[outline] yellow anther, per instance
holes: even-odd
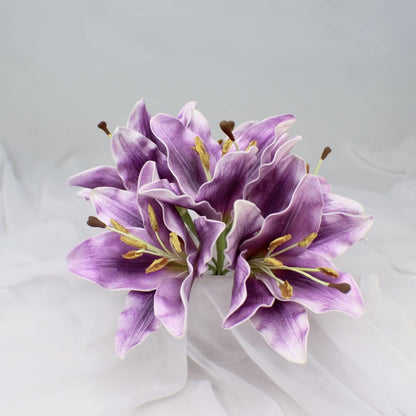
[[[289,283],[288,281],[284,281],[283,283],[279,285],[279,288],[281,292],[283,298],[288,299],[289,299],[292,297],[293,293],[293,288]]]
[[[223,156],[228,153],[233,143],[234,142],[230,139],[227,139],[224,143],[222,149],[222,156]]]
[[[266,257],[264,260],[265,265],[269,266],[270,267],[278,267],[276,268],[283,266],[283,263],[280,261],[272,257]]]
[[[273,252],[276,248],[288,241],[292,238],[291,234],[287,234],[285,235],[277,238],[270,243],[268,248],[269,252]]]
[[[115,220],[114,219],[110,219],[110,221],[114,228],[119,231],[126,233],[129,233],[127,229]]]
[[[202,141],[199,136],[195,136],[195,146],[191,148],[194,149],[198,154],[202,163],[203,167],[208,171],[210,170],[210,163],[209,158],[210,160],[209,154],[208,154]]]
[[[325,274],[334,278],[335,278],[339,277],[339,273],[335,270],[331,268],[327,267],[319,267],[318,270]]]
[[[167,265],[169,261],[167,258],[163,257],[161,258],[159,258],[153,261],[151,265],[146,268],[145,273],[150,273],[158,271],[162,269]]]
[[[126,244],[137,248],[141,250],[143,250],[147,249],[147,245],[143,242],[131,235],[132,236],[122,236],[120,237],[120,241],[124,242]]]
[[[182,248],[181,243],[177,234],[172,232],[170,234],[170,242],[171,246],[175,249],[177,253],[181,253],[182,252]]]
[[[254,147],[257,147],[257,142],[256,140],[252,140],[247,147],[246,150],[247,152],[250,148]]]
[[[315,233],[312,233],[299,242],[298,245],[300,247],[304,247],[309,245],[314,241],[318,234],[314,232]]]
[[[143,255],[143,252],[139,251],[130,251],[122,255],[123,258],[128,259],[135,259]]]
[[[159,232],[159,228],[158,223],[155,212],[152,206],[153,205],[148,204],[148,211],[150,223],[152,228],[154,232]]]

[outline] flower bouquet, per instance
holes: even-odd
[[[186,330],[188,302],[196,279],[204,279],[211,275],[223,280],[229,274],[233,280],[229,311],[222,324],[226,330],[249,320],[272,348],[288,360],[299,363],[306,362],[306,345],[309,326],[306,310],[318,313],[336,309],[358,317],[363,311],[363,303],[358,287],[350,275],[337,269],[331,261],[364,236],[372,223],[372,217],[364,214],[364,209],[359,203],[331,192],[329,183],[318,174],[320,166],[331,150],[325,148],[313,174],[303,159],[291,153],[292,147],[302,138],[298,136],[291,138],[287,132],[296,119],[289,114],[271,117],[259,122],[246,122],[236,128],[233,121],[222,121],[219,125],[225,137],[218,141],[213,138],[208,122],[191,101],[185,105],[176,117],[165,114],[150,116],[143,101],[138,101],[132,111],[125,127],[118,127],[112,135],[103,121],[98,126],[110,137],[115,166],[99,166],[70,177],[69,184],[85,188],[79,193],[93,204],[98,216],[88,218],[88,225],[106,230],[76,246],[67,256],[68,267],[71,271],[108,289],[128,291],[125,310],[121,313],[116,338],[116,350],[120,358],[162,325],[175,337],[182,337]]]

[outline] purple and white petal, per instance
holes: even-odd
[[[185,280],[184,278],[167,278],[161,283],[156,292],[154,300],[155,315],[162,323],[165,326],[169,333],[178,338],[183,336],[186,324],[186,309],[181,294],[181,288]],[[187,282],[187,291],[189,288],[189,279]]]
[[[328,182],[324,177],[318,175],[314,175],[319,181],[321,185],[322,194],[323,193],[331,193],[332,187],[331,189],[331,185]]]
[[[91,191],[89,197],[97,213],[101,220],[108,224],[112,218],[124,226],[141,227],[144,225],[139,210],[135,194],[131,192],[109,187],[100,187]]]
[[[309,235],[314,232],[318,232],[321,220],[321,215],[323,202],[319,182],[316,178],[310,175],[306,175],[299,184],[294,193],[289,205],[285,210],[275,214],[270,214],[265,220],[259,233],[255,236],[243,243],[240,250],[247,250],[247,255],[264,252],[266,251],[269,244],[275,239],[288,234],[292,234],[292,239],[282,245],[281,249],[298,242]],[[291,255],[296,255],[301,253],[306,249],[303,247],[295,247],[290,250]]]
[[[170,169],[182,190],[193,198],[196,196],[199,188],[207,179],[202,163],[195,149],[194,151],[196,134],[186,128],[177,118],[164,114],[159,114],[151,118],[151,126],[152,130],[158,139],[166,146],[167,156],[167,162]],[[215,159],[211,165],[211,175],[215,167]]]
[[[323,213],[329,213],[340,212],[348,214],[356,215],[360,215],[364,214],[364,207],[358,202],[354,200],[332,193],[323,193],[324,202],[323,209]]]
[[[250,175],[251,169],[255,165],[257,160],[256,153],[256,149],[252,148],[247,152],[238,152],[228,153],[220,159],[216,166],[213,180],[207,182],[201,186],[195,199],[196,202],[208,201],[215,210],[225,215],[230,213],[236,200],[242,198],[244,188]]]
[[[112,139],[112,149],[114,158],[116,162],[118,172],[122,178],[125,186],[129,191],[136,191],[139,174],[144,164],[149,160],[155,161],[159,172],[162,177],[166,178],[170,178],[170,173],[167,168],[166,163],[166,156],[158,149],[157,145],[140,133],[128,128],[118,127],[115,132]]]
[[[249,122],[245,122],[237,126],[233,131],[234,138],[238,141],[238,140],[244,132],[258,122],[255,121],[247,121]]]
[[[222,222],[208,219],[205,217],[198,217],[194,222],[200,244],[199,251],[199,255],[197,263],[195,267],[195,273],[196,277],[200,277],[208,268],[206,265],[211,259],[216,242],[220,235],[225,229],[225,224]]]
[[[302,364],[306,362],[307,355],[306,353],[309,324],[305,309],[300,305],[294,302],[280,302],[276,300],[274,304],[270,307],[261,307],[251,319],[251,321],[258,332],[259,331],[269,345],[283,357],[292,362]]]
[[[303,138],[300,136],[296,136],[289,140],[288,141],[289,135],[286,133],[284,133],[274,141],[267,147],[265,149],[261,156],[261,165],[269,163],[276,158],[282,159],[289,154],[294,145],[299,142]]]
[[[155,317],[153,303],[155,291],[149,292],[130,291],[126,299],[126,303],[124,311],[120,314],[117,333],[115,339],[116,352],[120,358],[124,358],[129,350],[135,346],[143,342],[148,335],[158,329],[162,323]]]
[[[140,257],[135,259],[126,259],[121,256],[134,248],[120,241],[120,237],[117,233],[108,231],[86,240],[74,248],[67,256],[67,261],[68,269],[74,273],[95,283],[108,289],[124,289],[146,291],[155,290],[167,276],[173,278],[183,276],[180,271],[173,271],[166,268],[152,273],[145,273],[146,268],[155,260],[155,256],[144,254]],[[130,232],[145,241],[149,241],[147,234],[143,229],[137,228],[128,228]]]
[[[233,267],[236,260],[237,253],[239,252],[239,247],[242,242],[252,237],[261,227],[264,220],[259,209],[251,202],[244,200],[237,200],[234,205],[232,228],[227,236],[227,247],[225,251],[226,259],[229,267]]]
[[[155,138],[150,128],[150,119],[151,117],[146,108],[144,100],[138,100],[132,109],[126,124],[126,127],[140,133],[147,138],[155,142]]]
[[[253,316],[260,307],[265,306],[271,307],[275,299],[265,285],[260,281],[254,278],[249,278],[246,283],[247,295],[246,301],[233,313],[226,318],[222,326],[227,329],[238,325]]]
[[[284,115],[275,116],[271,117],[260,122],[256,123],[246,130],[241,135],[238,140],[238,145],[241,150],[245,150],[251,141],[256,141],[258,149],[262,151],[269,145],[270,145],[276,136],[276,129],[279,124],[285,122],[289,121],[294,120],[294,116],[289,114],[282,114]]]
[[[174,184],[170,184],[167,180],[160,180],[148,185],[142,186],[138,191],[139,194],[156,200],[160,202],[170,203],[171,204],[179,207],[183,207],[194,211],[201,215],[205,216],[212,219],[221,219],[221,214],[216,211],[207,201],[202,201],[197,203],[188,195],[181,194],[175,187]]]
[[[236,261],[235,268],[233,285],[231,298],[231,302],[230,309],[225,321],[232,315],[246,302],[247,298],[247,289],[246,282],[249,277],[251,273],[250,266],[244,257],[245,253],[240,253]]]
[[[310,246],[309,250],[320,254],[328,258],[333,258],[338,256],[346,251],[350,247],[363,238],[373,223],[373,217],[368,215],[355,215],[336,212],[333,213],[323,214],[318,236]]]
[[[281,160],[275,158],[272,163],[261,166],[258,178],[254,181],[247,185],[244,191],[244,198],[256,204],[259,208],[264,216],[282,211],[288,207],[294,192],[301,180],[306,174],[305,164],[303,160],[295,155],[290,155]]]
[[[124,189],[124,185],[122,180],[115,167],[107,166],[99,166],[84,171],[72,176],[68,180],[68,184],[72,186],[78,186],[87,188],[92,189],[98,187],[107,186],[120,189]]]

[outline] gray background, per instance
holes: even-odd
[[[124,122],[136,100],[144,97],[151,112],[176,113],[186,101],[197,100],[200,110],[205,114],[219,139],[218,121],[231,118],[238,122],[288,112],[295,114],[299,120],[291,131],[306,137],[296,150],[314,165],[323,146],[330,144],[335,150],[392,148],[404,138],[415,135],[415,15],[416,7],[413,1],[228,1],[65,1],[3,1],[0,19],[1,85],[0,138],[13,154],[26,153],[37,159],[58,162],[71,152],[80,159],[82,168],[111,161],[106,139],[95,127],[98,121],[106,119],[111,129]],[[333,152],[334,162],[327,164],[325,174],[342,182],[344,175],[333,175],[351,165]],[[362,187],[362,176],[348,171],[348,184]]]

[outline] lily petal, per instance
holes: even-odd
[[[244,198],[256,204],[260,209],[264,216],[281,211],[287,208],[291,200],[293,193],[300,181],[306,174],[305,164],[303,160],[295,155],[290,155],[281,160],[275,158],[272,163],[261,166],[258,179],[248,184],[244,192]]]
[[[324,202],[323,209],[323,213],[327,213],[340,212],[348,214],[359,215],[364,214],[364,207],[358,202],[354,200],[332,193],[323,193]]]
[[[193,198],[195,198],[199,188],[207,179],[202,163],[197,153],[193,148],[195,145],[195,133],[185,127],[177,118],[164,114],[159,114],[151,118],[151,126],[152,130],[158,139],[166,146],[167,154],[167,162],[170,169],[182,190]],[[211,175],[214,170],[215,163],[211,165]]]
[[[155,142],[157,142],[150,128],[150,119],[151,117],[146,108],[144,100],[138,100],[131,111],[127,122],[126,127],[140,133],[147,138]]]
[[[370,228],[373,222],[373,217],[366,215],[354,215],[343,213],[336,212],[332,213],[323,214],[318,236],[311,245],[309,250],[320,254],[328,258],[333,258],[338,256],[344,252],[358,241],[361,240]]]
[[[158,329],[161,324],[154,315],[153,301],[155,292],[146,292],[130,291],[126,300],[125,310],[121,314],[119,318],[118,329],[115,339],[116,351],[120,358],[124,358],[129,350],[135,346],[143,342],[148,335]]]
[[[305,309],[300,305],[294,302],[280,302],[276,300],[272,307],[261,307],[251,319],[251,321],[258,332],[259,331],[269,345],[282,356],[286,359],[292,362],[302,364],[306,362],[306,353],[307,339],[309,328],[309,323]]]
[[[186,289],[190,290],[189,284],[192,280],[192,276],[188,275],[186,279],[180,278],[167,278],[161,283],[156,292],[154,301],[155,315],[163,324],[166,328],[173,336],[178,338],[183,336],[186,324],[186,307],[181,296],[182,286],[186,280],[187,280]]]
[[[259,209],[258,209],[256,205],[249,201],[243,200],[237,200],[234,205],[233,222],[232,227],[227,237],[227,247],[225,251],[225,255],[228,260],[228,266],[233,267],[236,260],[237,253],[241,242],[246,240],[253,236],[261,227],[264,220]]]
[[[131,249],[128,245],[120,241],[120,236],[114,232],[105,232],[86,240],[74,248],[67,256],[67,263],[69,270],[78,275],[108,289],[124,289],[146,291],[156,290],[162,281],[168,277],[174,278],[183,276],[183,272],[164,269],[151,273],[145,273],[145,269],[154,261],[155,257],[148,254],[144,254],[140,257],[135,259],[126,259],[121,256]],[[137,228],[127,228],[130,232],[145,241],[149,241],[149,237],[143,229]]]
[[[109,187],[100,187],[91,191],[89,197],[95,208],[97,213],[101,220],[108,224],[111,218],[122,224],[135,227],[143,227],[143,222],[139,210],[136,198],[134,193],[127,191]]]
[[[200,252],[196,268],[196,276],[199,277],[209,268],[205,265],[211,260],[214,247],[219,236],[224,231],[225,225],[223,222],[208,219],[205,217],[199,217],[194,221],[196,229],[200,243],[199,252]]]
[[[274,214],[270,214],[265,220],[261,229],[258,234],[242,244],[241,250],[247,250],[247,255],[267,251],[268,246],[274,239],[288,234],[292,234],[292,239],[281,246],[281,249],[300,241],[313,232],[318,232],[321,220],[321,215],[323,202],[319,182],[316,178],[310,175],[305,175],[295,190],[289,205],[285,210]],[[289,251],[293,255],[302,253],[305,249],[304,247],[295,247]]]
[[[140,133],[128,128],[118,127],[115,132],[112,139],[112,147],[113,155],[117,165],[117,169],[124,182],[126,189],[135,192],[137,188],[137,181],[141,170],[146,161],[151,160],[155,161],[160,174],[164,177],[169,178],[170,173],[166,166],[166,157],[157,147],[157,145]]]
[[[245,321],[254,315],[259,308],[263,306],[271,307],[275,299],[267,288],[264,283],[253,278],[249,278],[246,283],[247,297],[244,303],[233,313],[228,315],[223,323],[223,327],[227,329],[235,326]]]
[[[72,176],[68,180],[68,184],[72,186],[78,186],[87,188],[92,189],[98,187],[107,186],[120,189],[124,189],[124,185],[122,180],[117,171],[116,168],[109,166],[99,166],[84,171]]]
[[[254,124],[242,133],[238,140],[238,145],[241,150],[245,150],[251,141],[255,140],[257,142],[257,146],[260,151],[263,151],[268,145],[272,143],[276,136],[276,129],[279,124],[288,121],[295,119],[293,115],[289,114],[282,114],[284,115],[274,116]]]
[[[252,148],[247,152],[235,152],[226,154],[219,161],[216,166],[213,180],[202,185],[195,199],[196,202],[208,201],[215,210],[224,214],[230,213],[236,200],[242,198],[244,188],[249,177],[251,169],[255,164],[257,160],[256,155],[256,149]]]

